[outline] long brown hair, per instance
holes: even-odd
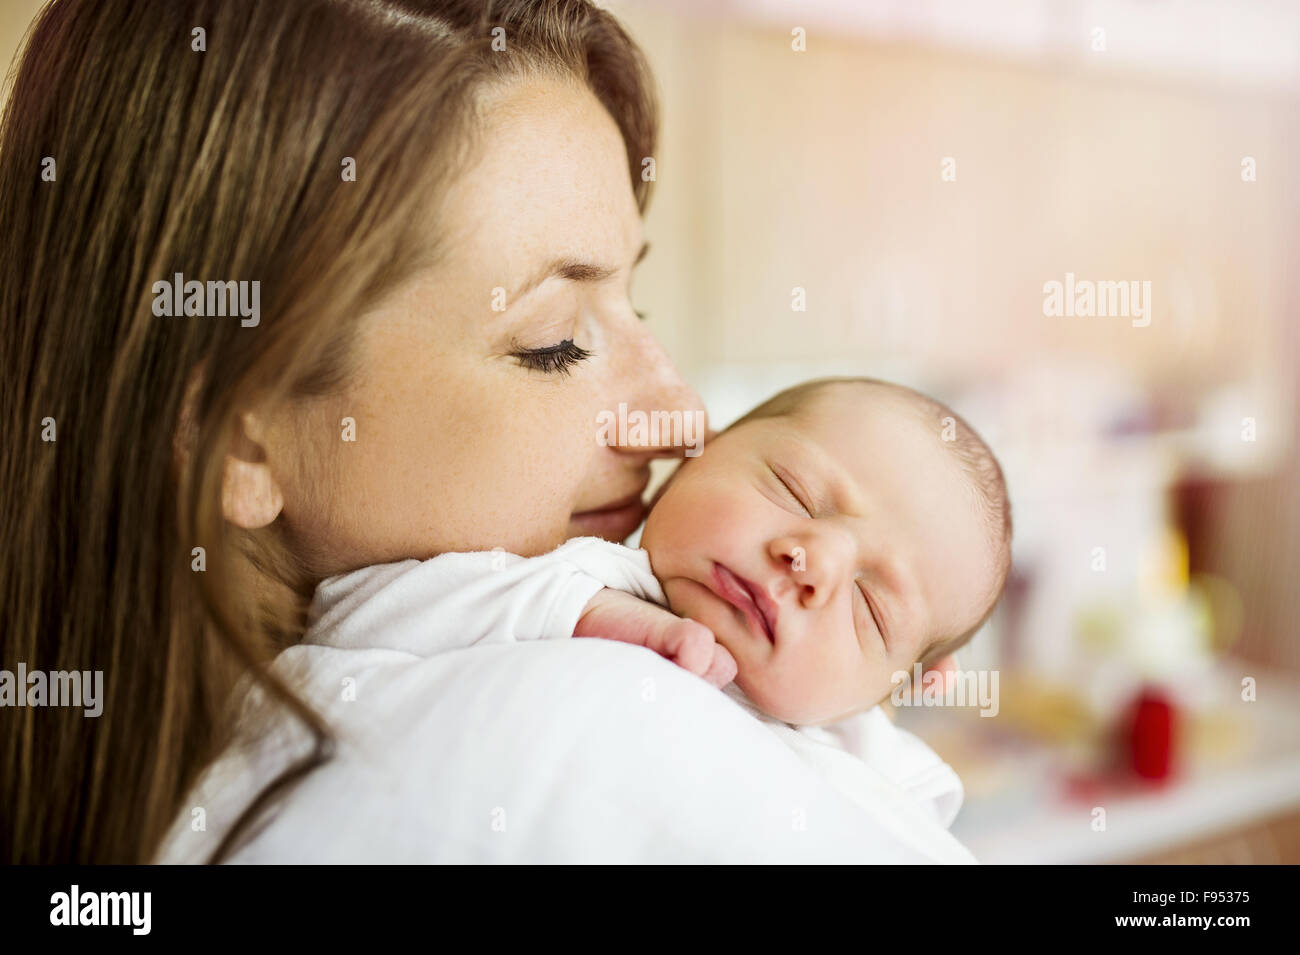
[[[10,862],[149,862],[201,771],[234,737],[232,692],[245,674],[312,729],[317,751],[255,798],[215,855],[221,858],[262,807],[329,756],[329,726],[264,666],[279,650],[301,638],[314,578],[276,529],[238,533],[220,514],[222,462],[247,403],[327,392],[347,377],[348,330],[354,318],[437,252],[416,240],[436,217],[436,197],[472,154],[480,90],[493,81],[539,69],[577,76],[602,100],[624,135],[632,184],[642,209],[648,196],[640,159],[652,155],[657,118],[643,58],[612,16],[582,0],[275,0],[52,0],[30,29],[0,127],[0,390],[9,437],[0,460],[0,603],[4,618],[0,665],[7,671],[103,671],[102,716],[55,705],[0,710],[0,858]],[[245,328],[238,319],[154,316],[152,285],[179,272],[187,278],[261,281],[261,323]],[[342,176],[345,156],[355,160],[355,182]]]

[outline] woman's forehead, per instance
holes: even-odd
[[[475,160],[449,188],[442,226],[452,232],[465,257],[502,263],[522,274],[548,261],[564,258],[622,257],[640,246],[640,217],[631,185],[626,147],[613,119],[591,92],[581,85],[550,78],[529,78],[505,87],[490,104],[478,137]]]

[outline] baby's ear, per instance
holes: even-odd
[[[927,673],[933,671],[941,673],[956,672],[959,668],[957,657],[954,653],[941,658],[930,665],[924,668],[923,673]]]

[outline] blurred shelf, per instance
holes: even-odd
[[[1223,865],[1300,864],[1300,811],[1293,811],[1263,822],[1239,828],[1216,837],[1178,848],[1123,861],[1127,864],[1154,865]]]
[[[1260,676],[1261,699],[1236,706],[1239,725],[1226,727],[1226,736],[1237,740],[1230,754],[1185,753],[1180,773],[1162,785],[1102,781],[1086,787],[1070,782],[1068,744],[1049,744],[985,725],[974,714],[936,711],[910,713],[899,721],[935,747],[967,783],[967,799],[951,831],[985,864],[1062,864],[1127,862],[1205,846],[1223,834],[1238,830],[1224,845],[1246,838],[1241,833],[1280,817],[1287,832],[1289,816],[1300,809],[1300,687],[1290,676]],[[1105,809],[1105,830],[1093,830],[1096,808]],[[1235,681],[1225,676],[1225,691]]]

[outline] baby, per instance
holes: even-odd
[[[732,681],[759,710],[793,725],[822,726],[870,709],[890,695],[895,673],[933,665],[966,643],[992,613],[1010,566],[1011,512],[1000,466],[987,446],[959,416],[937,401],[899,385],[865,378],[813,380],[782,392],[745,415],[677,469],[650,509],[640,541],[667,608],[621,589],[601,588],[586,605],[572,634],[627,641],[646,646],[720,687]],[[654,581],[644,581],[639,591],[655,601]]]
[[[878,703],[891,694],[893,674],[937,663],[967,641],[989,615],[1008,574],[1011,529],[1008,503],[1000,466],[980,438],[950,409],[908,388],[864,378],[811,381],[777,395],[736,422],[678,468],[649,511],[638,549],[595,537],[572,538],[549,553],[527,558],[500,550],[456,553],[363,568],[324,580],[316,590],[304,646],[369,647],[381,633],[384,649],[423,658],[510,643],[597,637],[640,644],[715,685],[779,739],[845,796],[934,859],[969,861],[969,853],[937,834],[931,823],[947,829],[960,809],[964,791],[954,771],[922,741],[893,724]]]

